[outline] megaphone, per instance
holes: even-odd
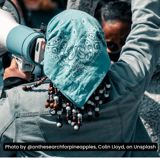
[[[6,48],[9,52],[14,53],[15,56],[19,57],[24,59],[31,64],[40,64],[43,58],[44,51],[41,50],[45,48],[41,46],[41,45],[45,43],[44,34],[43,34],[32,29],[28,27],[21,25],[15,20],[11,14],[4,10],[0,9],[0,23],[1,21],[0,30],[0,44]]]
[[[21,18],[19,13],[16,7],[10,0],[6,0],[5,2],[1,0],[1,5],[3,10],[8,12],[6,12],[6,13],[1,10],[0,16],[0,20],[2,24],[0,27],[1,32],[4,32],[0,34],[0,55],[1,55],[5,52],[5,48],[10,52],[11,52],[14,58],[16,58],[19,68],[19,69],[24,71],[24,72],[28,71],[32,71],[34,67],[34,64],[40,64],[43,59],[45,41],[44,39],[44,35],[32,29],[18,24],[21,24]],[[13,17],[10,16],[12,15]]]

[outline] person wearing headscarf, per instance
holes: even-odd
[[[141,0],[133,0],[132,5],[133,21],[132,30],[122,51],[119,61],[111,66],[109,58],[106,52],[106,45],[104,35],[98,22],[92,17],[85,12],[73,10],[68,10],[61,13],[52,19],[48,25],[46,36],[46,45],[44,61],[44,72],[48,79],[44,78],[42,80],[28,86],[20,86],[6,91],[6,98],[1,99],[0,116],[0,132],[1,136],[0,155],[5,156],[36,157],[59,156],[63,157],[154,157],[158,156],[156,151],[129,151],[125,150],[119,151],[41,151],[27,151],[7,152],[2,149],[5,142],[20,142],[24,143],[31,142],[44,143],[48,142],[53,143],[111,143],[152,143],[139,117],[138,110],[138,106],[140,101],[152,75],[159,57],[160,41],[159,31],[160,19],[160,15],[159,11],[160,7],[159,0],[147,0],[142,2]]]

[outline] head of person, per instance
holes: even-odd
[[[110,57],[113,62],[117,61],[120,55],[121,50],[131,29],[132,18],[131,7],[130,3],[122,1],[111,1],[107,3],[101,8],[101,15],[100,19],[101,23],[105,36],[105,37],[107,44],[107,51]]]
[[[43,11],[47,10],[45,11],[50,10],[57,8],[58,6],[57,2],[53,0],[24,0],[25,7],[29,10],[45,10]]]
[[[46,48],[44,56],[44,72],[46,75],[61,92],[78,107],[82,107],[95,90],[100,84],[106,75],[110,65],[110,60],[108,55],[106,51],[106,44],[103,32],[100,25],[96,19],[88,14],[84,12],[70,9],[62,12],[53,18],[48,25],[46,36],[47,43],[46,44]]]

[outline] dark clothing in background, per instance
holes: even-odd
[[[51,11],[28,11],[27,21],[25,22],[29,23],[26,25],[33,28],[40,28],[40,27],[42,23],[46,26],[47,26],[48,22],[56,15],[62,11],[60,10],[55,10]]]
[[[4,90],[13,88],[14,87],[19,86],[19,85],[28,83],[28,81],[21,78],[15,77],[11,77],[4,80]]]

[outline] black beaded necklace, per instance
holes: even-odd
[[[77,107],[71,102],[55,87],[54,86],[52,82],[49,83],[48,94],[48,98],[46,101],[45,107],[49,109],[49,113],[53,116],[57,116],[56,124],[60,129],[63,125],[64,120],[65,122],[65,123],[72,126],[74,130],[79,130],[82,125],[83,117],[84,114],[87,113],[87,116],[88,120],[92,120],[94,116],[95,117],[99,117],[100,113],[100,106],[103,104],[107,103],[109,99],[109,93],[111,86],[109,82],[108,76],[106,74],[106,76],[102,82],[96,90],[92,95],[84,106],[80,108]],[[32,89],[41,85],[47,78],[48,77],[45,77],[41,79],[41,80],[30,86],[25,86],[24,85],[23,90],[27,91],[31,91]],[[64,117],[63,115],[65,115],[65,119]]]

